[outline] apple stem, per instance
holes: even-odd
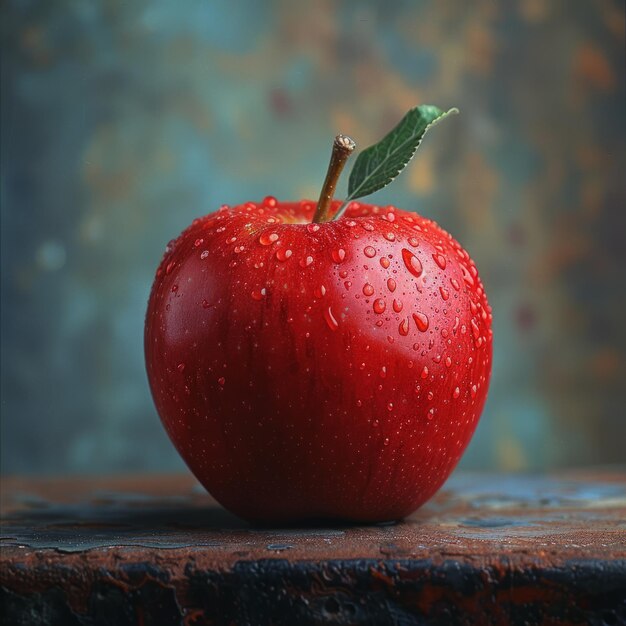
[[[326,177],[321,191],[317,206],[313,219],[314,223],[328,222],[331,218],[329,214],[331,207],[334,194],[338,180],[347,160],[356,147],[355,143],[350,137],[340,134],[335,137]]]

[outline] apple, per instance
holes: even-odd
[[[491,311],[474,263],[463,247],[433,221],[397,208],[349,202],[338,219],[329,219],[342,205],[332,199],[336,170],[325,183],[321,201],[278,202],[274,197],[219,210],[195,221],[169,246],[157,271],[148,306],[145,329],[145,350],[148,378],[157,410],[173,443],[199,481],[226,509],[252,522],[285,523],[319,520],[374,522],[400,519],[415,510],[438,490],[458,462],[475,429],[487,395],[492,355]]]

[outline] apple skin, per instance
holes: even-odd
[[[270,196],[263,201],[220,210],[195,221],[169,246],[157,271],[148,306],[145,329],[145,354],[149,381],[158,412],[173,443],[199,481],[226,509],[247,520],[263,523],[289,523],[317,520],[372,522],[401,519],[415,510],[438,490],[458,462],[475,429],[487,395],[492,356],[491,311],[474,264],[460,245],[434,222],[393,207],[379,207],[353,202],[341,219],[312,225],[315,202],[279,203]]]

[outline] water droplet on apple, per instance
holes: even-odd
[[[324,318],[329,328],[333,331],[337,329],[339,325],[332,312],[331,307],[329,307],[324,310]]]
[[[185,366],[186,365],[182,362],[178,364],[177,369],[180,373],[184,372]]]
[[[205,299],[203,299],[201,304],[204,309],[208,309],[210,306],[209,302]]]
[[[314,293],[314,295],[318,298],[320,298],[324,296],[326,292],[326,289],[324,285],[320,285],[320,286],[315,288]]]
[[[369,296],[373,295],[374,291],[374,289],[372,285],[368,283],[366,283],[363,287],[362,291],[365,296]]]
[[[206,259],[209,255],[209,254],[208,250],[205,250],[201,253],[200,258],[202,260]]]
[[[448,356],[447,358],[446,356],[445,363],[446,367],[451,367],[452,363],[452,359]]]
[[[410,237],[408,240],[408,242],[411,246],[416,247],[420,246],[419,245],[419,243],[418,239],[414,237]]]
[[[452,330],[453,330],[453,334],[456,335],[460,322],[460,320],[458,316],[455,316],[455,319]]]
[[[422,273],[423,270],[421,262],[419,260],[412,252],[405,248],[402,248],[402,257],[405,265],[409,272],[415,276],[415,277],[419,277]]]
[[[427,419],[429,420],[431,420],[434,418],[435,410],[436,409],[432,408],[428,411],[427,415]]]
[[[426,379],[428,377],[429,371],[427,366],[424,366],[422,371],[421,373],[421,377],[422,379]]]
[[[273,196],[266,196],[263,201],[264,206],[272,207],[272,208],[277,206],[277,199]]]
[[[390,292],[394,292],[396,288],[396,283],[394,279],[393,278],[389,278],[387,281],[387,286]]]
[[[453,287],[456,291],[459,291],[460,289],[460,285],[458,281],[456,279],[452,278],[451,277],[450,281]]]
[[[461,268],[464,282],[470,287],[474,287],[475,283],[473,278],[467,269],[464,264],[461,264]]]
[[[345,258],[346,254],[345,250],[341,248],[338,249],[331,252],[331,256],[334,262],[338,264],[343,262]]]
[[[274,243],[279,239],[279,235],[276,233],[265,232],[260,235],[259,240],[259,244],[266,246],[270,245]]]
[[[405,318],[400,322],[399,327],[399,334],[403,336],[407,336],[409,332],[409,322],[408,318]]]
[[[383,444],[386,446],[388,446],[390,442],[390,439],[387,437],[385,437],[383,441]]]
[[[427,332],[429,325],[429,321],[427,315],[421,312],[413,313],[413,318],[415,322],[418,329],[422,332]]]
[[[292,256],[292,250],[283,248],[280,248],[280,249],[276,251],[276,258],[280,261],[284,262]]]
[[[380,264],[383,268],[387,269],[390,265],[390,259],[384,256],[380,258]]]
[[[436,253],[432,255],[432,256],[436,263],[442,270],[446,268],[446,258],[441,254]]]
[[[301,267],[307,267],[312,264],[314,260],[312,256],[307,256],[306,258],[302,259],[301,259],[299,263]]]
[[[319,228],[319,224],[315,223],[308,223],[306,227],[308,232],[310,233],[314,233],[318,231],[320,227]]]
[[[382,366],[379,374],[381,378],[386,378],[387,373],[387,369],[386,366]]]
[[[204,243],[204,239],[200,238],[197,238],[194,243],[194,247],[198,247]]]
[[[475,339],[479,339],[478,338],[480,334],[480,330],[478,325],[474,319],[472,319],[471,322],[472,332]]]
[[[397,313],[401,312],[403,308],[403,302],[397,299],[393,299],[393,310]]]
[[[474,385],[472,385],[470,390],[472,399],[473,398],[475,398],[477,394],[477,387],[474,383]]]
[[[387,406],[387,410],[391,412],[392,410],[393,412],[393,406],[394,406],[392,402],[388,402]]]
[[[382,314],[385,310],[386,309],[386,305],[384,300],[379,298],[375,300],[373,304],[373,308],[374,312],[378,314]]]
[[[445,288],[441,286],[440,286],[439,290],[442,298],[445,302],[446,301],[449,299],[449,291]]]
[[[395,241],[396,238],[394,233],[393,232],[389,232],[384,234],[384,238],[389,241]]]
[[[369,258],[373,258],[376,254],[376,250],[371,246],[368,246],[364,248],[364,252],[365,256]]]
[[[460,390],[458,386],[454,389],[452,396],[455,400],[456,399],[460,396]]]
[[[223,387],[225,385],[226,379],[224,377],[220,377],[217,382],[218,382],[219,385]]]
[[[172,261],[168,263],[166,267],[166,275],[171,273],[171,272],[175,266],[175,262],[173,261]]]

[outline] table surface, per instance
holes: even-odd
[[[385,525],[278,528],[254,528],[226,512],[189,476],[147,476],[83,479],[48,479],[4,478],[1,493],[1,555],[2,617],[11,624],[254,624],[553,624],[626,624],[626,470],[607,470],[548,476],[528,476],[456,473],[431,501],[403,522]]]

